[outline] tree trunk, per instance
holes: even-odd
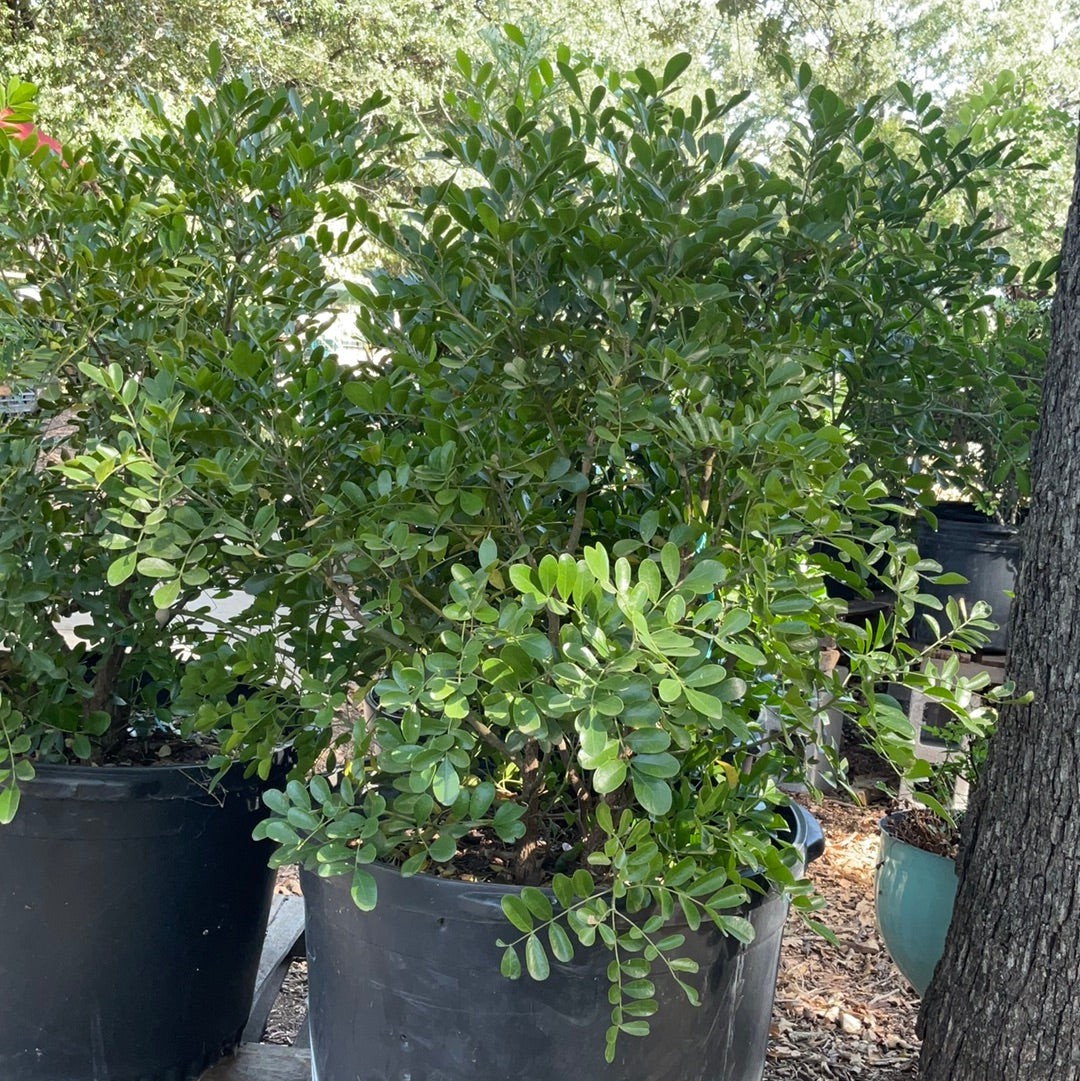
[[[1080,148],[1078,144],[1077,171],[1052,310],[1051,340],[1034,461],[1032,504],[1025,528],[1023,566],[1017,585],[1008,669],[1019,689],[1034,691],[1033,704],[1003,708],[985,772],[963,826],[959,889],[946,948],[920,1012],[922,1081],[1076,1081],[1080,1076],[1080,999],[1076,969],[1080,956]]]

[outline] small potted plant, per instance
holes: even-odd
[[[866,365],[878,378],[861,378],[840,410],[850,417],[857,457],[874,461],[878,476],[892,476],[891,488],[919,511],[913,535],[921,553],[961,579],[927,586],[926,594],[937,607],[953,596],[968,610],[979,600],[991,605],[991,617],[998,626],[982,646],[983,653],[1007,652],[1010,599],[1021,555],[1020,526],[1028,494],[1031,441],[1036,422],[1048,328],[1048,308],[1036,303],[1024,305],[995,298],[1020,274],[1001,248],[990,244],[993,233],[984,214],[975,213],[966,229],[950,232],[947,242],[954,289],[966,288],[976,307],[961,318],[956,315],[956,296],[931,290],[921,307],[904,313],[909,320],[892,363],[881,368]],[[923,617],[911,626],[917,641],[925,643],[936,637],[937,628]],[[1024,278],[1037,286],[1049,279],[1053,264],[1030,267]],[[966,255],[955,256],[962,244]]]
[[[1007,653],[1011,597],[1021,557],[1021,523],[1028,496],[1031,441],[1035,429],[1048,330],[1048,308],[1038,302],[1000,301],[985,305],[983,324],[989,324],[988,336],[973,341],[970,362],[959,379],[955,374],[939,400],[929,403],[919,434],[920,445],[912,449],[916,460],[933,474],[938,499],[919,519],[915,539],[922,553],[967,580],[963,583],[930,587],[927,592],[941,602],[953,596],[968,608],[981,600],[991,605],[991,617],[998,626],[981,649],[987,653]],[[1031,268],[1025,277],[1037,285],[1053,270],[1051,264]],[[921,642],[934,630],[924,619],[913,628]],[[1004,266],[1001,281],[1009,283],[1016,267]]]
[[[10,989],[0,1016],[0,1075],[7,1081],[146,1081],[194,1077],[235,1043],[247,1018],[272,886],[267,846],[251,840],[265,783],[311,763],[331,743],[330,717],[353,668],[336,647],[338,628],[289,559],[312,485],[303,456],[327,425],[322,397],[341,372],[317,340],[334,300],[323,258],[338,242],[328,227],[380,173],[379,155],[397,136],[373,124],[378,98],[354,111],[326,96],[303,102],[287,91],[263,92],[242,79],[224,79],[177,124],[148,98],[153,133],[125,144],[54,151],[9,125],[0,127],[0,325],[5,387],[35,386],[35,411],[0,408],[0,849],[6,883],[0,903],[0,980]],[[33,89],[13,81],[0,105],[12,122],[30,122]]]
[[[819,409],[825,328],[758,324],[759,289],[792,261],[803,240],[782,225],[803,183],[740,161],[728,101],[673,102],[688,56],[622,77],[562,52],[536,58],[513,27],[496,63],[459,58],[462,88],[450,96],[442,138],[448,173],[387,219],[368,211],[363,219],[391,269],[350,286],[374,360],[340,387],[350,405],[295,564],[324,581],[353,616],[353,641],[382,651],[372,678],[380,707],[357,729],[351,757],[265,796],[274,814],[257,829],[304,869],[314,1071],[341,1077],[362,1060],[371,1074],[540,1080],[564,1076],[761,1078],[779,945],[788,898],[806,913],[816,907],[802,873],[820,840],[779,784],[802,774],[822,701],[892,724],[899,712],[872,693],[878,674],[896,674],[896,625],[845,625],[810,551],[822,540],[864,559],[857,523],[886,492],[865,465],[851,465],[844,434]],[[911,616],[925,563],[890,530],[873,541],[886,552],[899,625]],[[868,689],[856,702],[819,663],[823,639],[840,642]],[[862,122],[833,98],[843,132]],[[764,705],[782,719],[775,733],[764,732]]]
[[[951,673],[957,695],[945,700],[955,705],[946,724],[922,730],[941,743],[931,762],[915,753],[914,745],[896,741],[886,752],[904,779],[908,806],[894,811],[881,820],[881,851],[875,875],[875,911],[878,930],[894,962],[920,996],[925,993],[944,948],[956,892],[956,859],[959,843],[959,826],[970,792],[978,783],[995,723],[997,708],[1014,693],[1011,685],[988,688],[986,674],[968,678]],[[950,674],[947,666],[935,667],[931,661],[912,686],[931,696]]]
[[[1029,491],[1030,451],[1037,415],[1048,330],[1048,307],[1036,302],[1001,301],[986,310],[991,322],[990,339],[975,344],[973,360],[962,382],[952,387],[940,402],[928,409],[920,447],[914,451],[935,476],[935,491],[942,497],[919,518],[915,539],[922,553],[967,580],[963,583],[930,587],[927,592],[941,602],[953,596],[968,608],[981,600],[991,605],[991,617],[998,626],[981,649],[987,653],[1007,653],[1011,598],[1021,558],[1021,525]],[[1030,269],[1026,278],[1043,280],[1054,269],[1051,264]],[[934,630],[924,619],[913,628],[921,641]],[[1002,278],[1008,281],[1017,268],[1008,267]]]

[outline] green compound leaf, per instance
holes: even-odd
[[[544,947],[536,935],[530,935],[526,942],[525,951],[526,966],[530,976],[535,980],[540,981],[546,980],[550,973],[550,965]]]
[[[503,976],[509,979],[515,980],[520,978],[522,971],[520,960],[515,949],[511,946],[507,946],[502,956],[500,966],[500,971]]]
[[[523,933],[530,933],[533,929],[533,920],[532,915],[522,898],[515,894],[507,894],[501,898],[500,905],[505,916],[513,926]]]

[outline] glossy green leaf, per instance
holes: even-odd
[[[500,965],[500,971],[502,976],[506,978],[515,980],[520,978],[522,971],[520,960],[515,949],[511,946],[507,946],[502,955]]]
[[[135,571],[137,560],[137,555],[134,551],[123,554],[113,561],[108,568],[106,578],[110,586],[119,586],[129,578]]]
[[[356,907],[362,911],[370,911],[376,906],[378,894],[376,881],[371,873],[361,868],[356,868],[353,874],[350,889],[350,895]]]
[[[534,887],[526,886],[521,889],[520,896],[532,915],[539,921],[547,921],[552,918],[553,912],[551,903],[547,896],[540,890]]]
[[[661,551],[661,566],[668,581],[672,586],[678,583],[681,573],[681,557],[678,547],[670,542],[666,542]]]
[[[138,560],[136,567],[138,573],[147,577],[158,578],[167,578],[175,577],[177,573],[176,567],[168,561],[155,557],[146,557]]]
[[[671,787],[663,780],[645,775],[631,770],[632,786],[636,800],[648,814],[658,817],[665,815],[671,808],[673,800]]]
[[[177,578],[160,585],[155,588],[152,594],[153,603],[159,610],[168,609],[174,604],[180,595],[181,580]]]
[[[642,774],[652,777],[667,779],[672,778],[678,775],[680,768],[679,760],[669,753],[657,753],[655,754],[635,754],[631,760],[631,767],[636,774]]]
[[[436,768],[431,787],[432,793],[437,801],[445,807],[452,806],[460,791],[460,779],[456,770],[448,758],[443,758]]]
[[[624,741],[631,750],[638,754],[658,754],[667,750],[671,744],[671,736],[666,730],[658,728],[643,728],[630,732],[624,737]]]
[[[582,552],[587,566],[592,574],[598,581],[605,583],[610,581],[610,573],[608,555],[605,549],[601,546],[586,546]]]
[[[552,923],[548,931],[549,945],[553,956],[559,961],[565,963],[570,962],[573,958],[574,952],[572,943],[562,926],[558,923]]]
[[[595,885],[591,874],[583,868],[576,869],[571,878],[574,894],[579,898],[586,898],[592,896],[595,891]]]
[[[593,789],[600,794],[604,794],[614,791],[622,785],[626,778],[627,770],[626,760],[619,758],[615,758],[600,765],[593,773]]]
[[[457,844],[455,838],[447,832],[442,832],[427,845],[427,853],[433,861],[444,863],[453,859],[457,850]]]
[[[20,789],[16,785],[10,784],[5,787],[0,787],[0,825],[7,825],[12,822],[18,810],[21,796]]]
[[[518,930],[524,933],[532,932],[533,927],[533,918],[529,909],[521,897],[516,894],[506,894],[500,900],[500,905],[505,916]]]
[[[667,89],[684,73],[691,63],[692,58],[689,53],[680,53],[673,56],[667,61],[660,84],[661,89]]]
[[[536,935],[531,935],[526,939],[525,950],[526,967],[531,978],[538,981],[543,981],[547,979],[550,973],[550,964],[544,947]]]

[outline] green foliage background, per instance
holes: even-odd
[[[951,583],[884,519],[913,512],[887,497],[944,439],[916,428],[903,408],[947,405],[981,387],[1016,323],[991,326],[986,296],[1003,282],[1042,283],[1009,264],[979,198],[1021,173],[1022,149],[953,138],[943,110],[909,88],[850,107],[802,65],[784,64],[796,103],[776,169],[739,150],[755,123],[742,96],[694,95],[690,53],[623,74],[509,25],[487,59],[456,50],[457,90],[444,94],[435,178],[398,205],[363,194],[382,184],[397,130],[380,94],[359,108],[228,77],[220,47],[210,48],[215,94],[172,121],[167,98],[147,98],[146,137],[68,149],[66,161],[0,131],[0,317],[18,331],[11,379],[38,382],[43,412],[69,409],[70,445],[43,463],[39,417],[4,428],[0,640],[11,643],[0,717],[0,783],[16,794],[29,758],[105,758],[135,724],[107,710],[138,652],[157,661],[175,712],[154,722],[217,736],[221,753],[265,768],[281,741],[295,737],[301,775],[332,745],[345,756],[271,794],[261,833],[281,846],[275,859],[350,878],[355,904],[369,909],[378,893],[367,863],[399,859],[404,874],[447,862],[477,829],[515,846],[506,866],[521,895],[502,906],[519,937],[504,943],[503,974],[542,979],[579,944],[614,950],[608,1058],[618,1035],[647,1035],[654,1004],[651,970],[690,974],[678,934],[647,940],[677,913],[745,940],[749,930],[736,910],[764,880],[815,909],[784,844],[779,780],[801,775],[824,701],[906,748],[911,728],[880,685],[931,686],[963,721],[969,686],[897,639],[915,611],[924,577]],[[162,639],[210,584],[253,596],[242,645],[197,630],[185,665]],[[364,246],[373,271],[347,282],[370,358],[348,370],[316,340],[336,294],[328,266]],[[849,624],[828,579],[859,588],[873,574],[895,599],[889,620]],[[72,601],[90,613],[96,657],[63,649],[47,631]],[[348,685],[363,693],[375,682],[381,711],[339,736],[330,723]],[[836,642],[862,690],[857,700],[820,663],[821,642]],[[985,610],[964,621],[951,601],[952,641],[968,648]],[[5,92],[18,120],[30,117],[32,89],[12,81]],[[284,693],[226,695],[229,678]],[[549,878],[561,913],[534,887]],[[1036,362],[1025,335],[1012,352]],[[45,685],[55,712],[36,709]]]
[[[940,0],[911,4],[842,0],[804,6],[790,0],[768,5],[758,0],[633,0],[582,5],[568,0],[551,0],[541,12],[520,0],[443,0],[219,0],[116,0],[108,5],[82,0],[4,0],[0,7],[0,76],[16,75],[40,85],[42,122],[60,135],[131,133],[141,122],[130,90],[143,83],[178,113],[201,83],[209,43],[218,42],[228,63],[264,83],[331,90],[356,103],[378,90],[393,98],[395,115],[423,128],[434,124],[444,92],[453,83],[452,60],[457,47],[475,54],[494,28],[508,21],[532,30],[538,48],[563,41],[617,68],[661,67],[672,51],[685,50],[695,58],[683,81],[688,94],[713,85],[721,98],[748,87],[754,91],[742,110],[753,121],[749,144],[766,157],[779,152],[793,98],[775,58],[779,52],[812,64],[817,76],[848,100],[883,92],[898,79],[932,91],[956,137],[968,132],[976,143],[1015,136],[1048,171],[1002,182],[995,204],[996,223],[1016,229],[1012,246],[1020,261],[1051,256],[1065,215],[1073,121],[1080,94],[1080,1],[1008,0],[987,6]]]

